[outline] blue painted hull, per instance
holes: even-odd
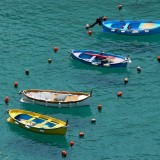
[[[70,54],[73,59],[85,64],[99,67],[106,67],[110,68],[117,67],[126,67],[128,63],[131,63],[131,60],[128,58],[127,60],[125,57],[121,56],[108,53],[101,53],[96,51],[86,50],[73,50],[69,51]]]
[[[117,34],[126,35],[134,35],[136,36],[141,35],[139,36],[146,35],[156,34],[160,33],[160,21],[149,21],[141,20],[137,21],[127,20],[122,21],[116,20],[112,21],[104,21],[102,25],[102,31],[104,32],[108,32]]]

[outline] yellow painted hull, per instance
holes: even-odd
[[[36,113],[22,110],[18,110],[14,109],[15,110],[10,110],[9,113],[10,117],[6,120],[9,122],[20,126],[21,127],[33,132],[45,134],[65,135],[67,130],[67,126],[66,122],[64,122],[60,120],[44,115],[43,115]],[[22,118],[22,114],[24,118],[24,115],[31,116],[31,118],[26,120]],[[35,122],[33,121],[37,119],[42,120],[44,121],[41,123],[35,123]],[[51,124],[55,126],[52,127],[48,127],[47,124]],[[31,121],[32,123],[34,122],[34,127],[32,124],[31,126]],[[21,116],[21,119],[16,117],[20,117]]]

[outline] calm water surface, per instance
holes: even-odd
[[[65,159],[74,160],[160,160],[160,115],[159,95],[160,91],[159,83],[160,75],[160,63],[157,62],[157,56],[160,55],[160,35],[155,35],[140,37],[136,37],[116,35],[102,33],[99,25],[92,28],[92,36],[88,35],[84,25],[93,23],[98,16],[104,15],[111,19],[137,19],[158,20],[160,4],[158,0],[134,0],[130,1],[122,0],[102,1],[90,0],[86,1],[82,0],[71,1],[39,0],[28,1],[24,0],[1,0],[0,7],[0,19],[1,23],[0,28],[0,44],[1,48],[0,63],[0,103],[1,109],[0,116],[1,120],[0,139],[0,159],[9,160],[58,160],[63,159],[61,155],[62,150],[67,150],[67,156]],[[84,91],[88,92],[93,89],[93,95],[90,107],[61,109],[47,108],[42,106],[38,106],[21,104],[19,91],[25,89],[48,89],[78,91]],[[16,108],[23,109],[49,115],[65,121],[69,118],[69,127],[66,136],[42,135],[33,133],[6,122],[8,115],[5,111],[12,108]],[[109,52],[126,56],[128,53],[133,63],[125,69],[107,69],[88,66],[73,61],[68,53],[68,49],[88,49]],[[117,98],[117,91],[123,91],[123,98]],[[125,86],[123,81],[127,76],[130,82]],[[8,106],[4,102],[6,96],[10,97]],[[53,46],[58,46],[59,49],[57,53],[53,52]],[[103,106],[102,111],[98,111],[97,107],[100,103]],[[79,138],[79,132],[85,132],[84,138]],[[96,117],[96,124],[91,124],[90,120]],[[121,2],[123,9],[119,13],[118,6]],[[31,71],[28,77],[25,73],[26,68]],[[136,73],[139,65],[142,69],[141,73]],[[18,88],[13,88],[16,80],[19,84]],[[76,144],[71,148],[69,144],[71,140]],[[52,58],[52,63],[48,63],[48,58]]]

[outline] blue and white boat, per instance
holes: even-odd
[[[103,21],[102,26],[102,30],[103,32],[107,32],[119,34],[124,35],[147,35],[160,33],[160,21],[154,21],[140,20],[134,21],[136,20],[124,20],[122,21],[118,20],[115,20],[111,21]]]
[[[107,53],[95,51],[89,50],[75,50],[73,49],[68,51],[71,55],[72,58],[83,63],[90,65],[101,67],[126,67],[128,63],[131,63],[131,59],[130,61],[129,57],[125,57],[118,55]]]

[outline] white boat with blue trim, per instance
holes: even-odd
[[[90,105],[90,99],[92,95],[92,90],[90,93],[80,92],[61,91],[49,90],[29,89],[31,90],[24,90],[20,92],[22,95],[22,97],[20,101],[24,103],[28,103],[42,105],[50,107],[60,107],[58,108],[67,107],[73,107],[86,106]]]

